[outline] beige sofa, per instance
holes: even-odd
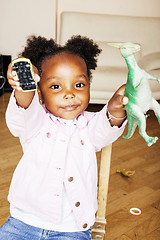
[[[120,54],[118,49],[107,46],[107,42],[129,42],[139,43],[141,46],[141,51],[135,54],[135,56],[139,65],[148,72],[160,77],[160,18],[124,16],[97,14],[70,12],[63,12],[61,15],[59,38],[59,43],[63,44],[73,35],[79,34],[91,38],[98,43],[100,47],[103,51],[99,57],[98,64],[98,68],[93,73],[93,77],[91,87],[91,103],[97,103],[104,104],[122,84],[126,83],[128,70],[125,61]],[[160,99],[160,84],[156,81],[150,80],[151,88],[155,99]]]

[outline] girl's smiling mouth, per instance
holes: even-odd
[[[79,107],[81,105],[68,105],[61,108],[65,110],[68,111],[73,111]]]

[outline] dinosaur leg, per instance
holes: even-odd
[[[154,112],[158,120],[158,121],[160,125],[160,106],[158,102],[153,98],[152,99],[152,104],[151,108]]]
[[[148,146],[150,146],[155,143],[158,139],[157,137],[151,137],[147,135],[146,130],[146,120],[144,115],[143,113],[139,115],[138,122],[139,132],[142,137],[143,137],[146,142]]]
[[[128,121],[129,126],[131,129],[130,128],[129,132],[125,138],[129,138],[132,132],[133,135],[135,129],[135,125],[138,121],[139,132],[140,134],[144,139],[147,143],[148,146],[150,146],[157,141],[158,138],[156,137],[151,137],[147,135],[146,130],[146,119],[143,112],[140,107],[136,106],[138,105],[133,104],[129,103],[131,104],[127,104],[126,108],[127,112],[127,116],[129,116]]]
[[[131,137],[132,137],[133,133],[134,133],[138,123],[138,121],[134,118],[133,117],[127,110],[128,125],[128,131],[127,135],[123,135],[123,138],[128,139]]]

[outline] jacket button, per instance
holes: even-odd
[[[73,177],[69,177],[68,180],[70,182],[74,181],[73,180]]]
[[[82,146],[83,144],[84,146],[84,141],[83,140],[80,141]]]
[[[75,205],[77,207],[81,206],[80,205],[80,202],[76,202]]]
[[[47,138],[50,138],[51,137],[51,133],[49,132],[46,133]]]
[[[86,222],[83,226],[84,229],[87,228],[88,224]]]

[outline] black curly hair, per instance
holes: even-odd
[[[26,58],[29,58],[33,65],[37,67],[37,69],[38,69],[40,76],[42,71],[41,69],[43,62],[47,59],[53,56],[62,52],[68,52],[72,54],[74,54],[80,57],[85,61],[87,68],[87,72],[89,80],[91,79],[92,75],[91,70],[95,70],[97,66],[97,59],[96,57],[100,54],[101,50],[96,43],[95,43],[90,39],[86,37],[83,37],[79,35],[75,36],[73,36],[68,40],[64,46],[58,45],[53,39],[49,39],[49,40],[44,37],[40,36],[36,37],[34,34],[27,39],[27,43],[25,49],[24,47],[24,51],[18,56],[22,56]]]

